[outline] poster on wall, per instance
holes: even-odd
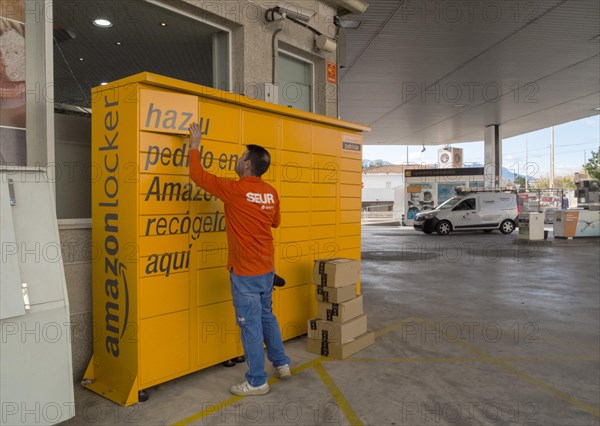
[[[465,182],[456,182],[452,183],[438,183],[438,198],[437,205],[439,205],[456,195],[456,188],[460,186],[465,186]]]
[[[416,214],[424,210],[433,209],[435,204],[434,195],[433,184],[429,183],[420,183],[416,184],[409,184],[407,187],[407,202],[408,206],[407,215],[407,220],[412,220],[415,218]]]
[[[25,81],[25,23],[24,0],[0,0],[0,141],[0,165],[25,165],[26,161]]]

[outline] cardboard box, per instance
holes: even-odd
[[[357,283],[360,277],[360,262],[353,259],[324,259],[320,260],[315,260],[313,272],[313,284],[331,287],[342,287]]]
[[[317,339],[307,339],[307,350],[312,353],[330,357],[337,359],[344,359],[359,352],[363,349],[374,344],[375,333],[371,332],[368,332],[345,344],[335,344]]]
[[[317,302],[317,316],[319,318],[338,323],[343,323],[361,315],[364,313],[363,306],[363,296],[358,296],[348,301],[340,303]]]
[[[316,301],[337,303],[341,303],[357,297],[356,290],[356,283],[347,286],[341,287],[330,287],[318,285],[316,287]]]
[[[316,321],[317,329],[317,339],[326,340],[330,343],[336,343],[341,344],[346,343],[367,332],[367,316],[363,314],[344,323],[337,323],[320,319]]]

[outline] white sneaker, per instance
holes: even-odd
[[[230,392],[235,395],[243,396],[252,395],[262,395],[267,394],[270,390],[268,383],[265,382],[263,385],[256,387],[252,386],[245,380],[242,384],[234,385],[230,388]]]
[[[287,378],[291,376],[291,372],[290,369],[289,364],[287,364],[280,366],[276,367],[277,372],[277,376],[282,379]]]

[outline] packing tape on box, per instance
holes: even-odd
[[[324,286],[322,285],[317,285],[317,294],[322,296],[322,298],[324,302],[328,302],[329,300],[329,296],[328,298],[329,292],[324,290]]]
[[[335,303],[333,303],[331,309],[327,309],[326,312],[327,319],[328,321],[332,321],[334,316],[339,316],[339,304]]]
[[[321,350],[321,355],[324,356],[328,356],[329,354],[328,341],[328,333],[327,329],[322,331]]]
[[[327,283],[327,275],[325,272],[325,266],[327,262],[328,261],[319,261],[319,274],[321,277],[321,286],[325,286]]]

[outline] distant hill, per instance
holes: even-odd
[[[363,169],[377,165],[392,165],[394,164],[384,160],[379,159],[375,160],[364,159],[362,162]],[[525,176],[517,174],[507,168],[503,167],[502,170],[502,179],[507,180],[513,180],[518,177],[523,178],[524,180]],[[467,163],[463,165],[466,168],[484,167],[484,165],[480,163]],[[533,182],[536,180],[530,176],[529,178],[529,182]],[[436,165],[428,166],[435,169]]]
[[[518,174],[504,167],[502,167],[502,174],[501,178],[507,180],[513,180],[518,177],[523,178],[524,180],[525,176]],[[484,165],[479,163],[469,163],[464,165],[464,167],[468,168],[475,167],[484,167]],[[530,175],[529,179],[529,183],[535,180]]]

